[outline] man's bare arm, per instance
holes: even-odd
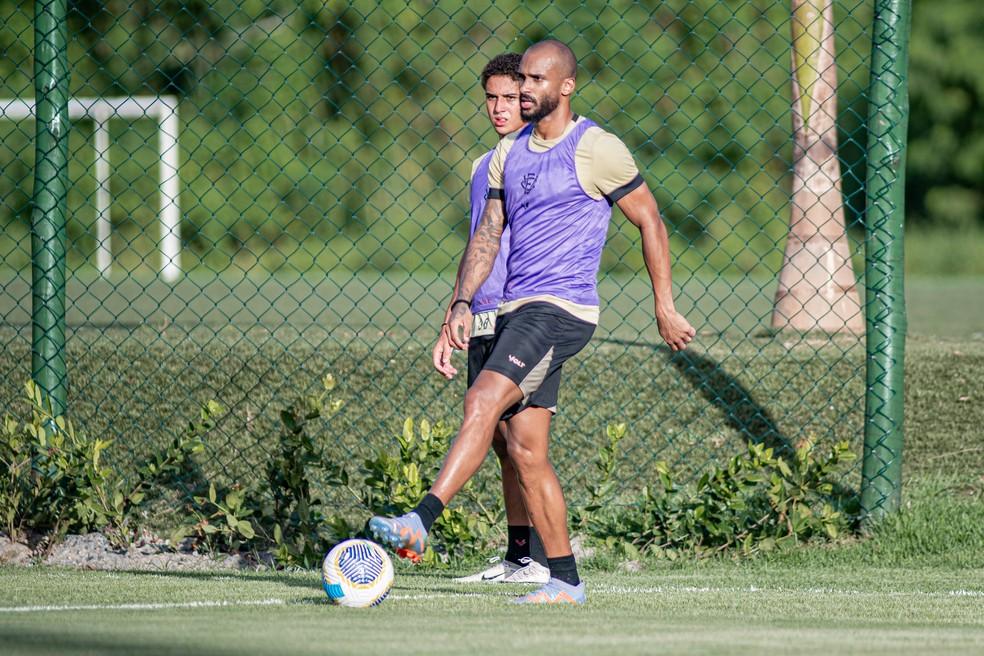
[[[503,204],[500,199],[488,199],[485,209],[477,227],[468,244],[459,272],[456,288],[456,300],[462,299],[470,302],[492,271],[499,249],[505,222]],[[462,349],[467,348],[470,327],[469,322],[471,314],[469,303],[454,303],[449,316],[449,325],[452,346]]]
[[[643,255],[652,284],[655,300],[655,311],[660,334],[669,346],[674,350],[683,350],[694,337],[695,331],[686,319],[676,311],[672,294],[672,281],[668,237],[655,200],[647,185],[643,184],[617,201],[617,205],[629,221],[639,228],[642,236]]]
[[[451,312],[451,303],[458,298],[459,282],[463,268],[468,246],[468,243],[466,243],[465,249],[462,253],[456,273],[453,285],[452,295],[445,312],[444,319],[445,323],[449,320]]]

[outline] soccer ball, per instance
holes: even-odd
[[[323,587],[329,598],[336,605],[361,608],[374,606],[382,602],[388,594],[394,579],[394,571],[392,562],[382,547],[368,540],[352,539],[343,541],[330,550],[324,559],[322,567],[322,577]]]

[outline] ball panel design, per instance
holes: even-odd
[[[339,553],[337,560],[337,566],[351,585],[369,588],[378,580],[384,568],[384,554],[379,551],[378,547],[374,549],[367,545],[360,543],[349,545]]]
[[[381,546],[367,540],[346,540],[334,547],[325,557],[322,568],[322,580],[324,590],[333,603],[353,607],[366,607],[378,605],[386,598],[392,584],[394,575],[392,562]]]

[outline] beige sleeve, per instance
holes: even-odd
[[[632,156],[625,144],[616,136],[597,127],[592,127],[586,131],[579,144],[575,157],[575,165],[579,181],[583,189],[593,198],[600,199],[634,182],[640,174]]]
[[[489,167],[488,178],[489,188],[501,190],[504,185],[503,175],[506,156],[515,142],[520,131],[517,131],[502,138],[499,142],[490,161]]]
[[[469,177],[469,182],[474,178],[475,172],[483,159],[487,153],[479,156],[472,162]]]

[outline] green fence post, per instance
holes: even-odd
[[[32,377],[50,398],[56,415],[67,410],[67,381],[64,350],[65,343],[66,215],[69,114],[68,109],[68,76],[66,0],[38,0],[35,4],[34,26],[35,40],[34,59],[36,130],[36,149],[32,220]]]
[[[861,501],[863,522],[867,525],[898,509],[901,499],[901,473],[903,438],[904,352],[906,327],[903,276],[904,184],[905,149],[908,116],[907,59],[911,0],[876,0],[872,34],[871,74],[869,88],[866,200],[866,242],[865,257],[867,350],[864,452]]]

